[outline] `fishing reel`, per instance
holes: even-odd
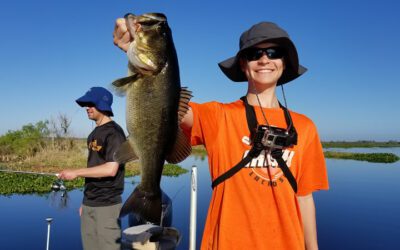
[[[51,187],[51,190],[56,192],[59,191],[65,191],[66,189],[65,185],[64,184],[63,180],[59,179],[58,179],[54,181]]]
[[[69,199],[66,186],[64,184],[63,180],[59,179],[57,179],[52,183],[51,188],[51,192],[50,197],[49,195],[51,201],[51,205],[60,209],[63,209],[67,207],[68,201]]]
[[[63,180],[59,179],[58,179],[53,182],[51,187],[51,191],[55,192],[59,192],[60,190],[61,194],[61,198],[62,197],[66,196],[67,192],[67,190],[64,184]]]
[[[267,149],[271,151],[275,149],[282,149],[297,144],[297,132],[291,133],[286,129],[281,128],[272,126],[262,125],[258,125],[255,133],[252,140],[255,147],[259,149]]]

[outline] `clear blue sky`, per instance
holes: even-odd
[[[195,102],[215,100],[226,102],[233,101],[245,94],[246,84],[230,82],[220,71],[217,63],[237,53],[240,33],[259,21],[274,21],[287,30],[297,47],[301,63],[309,69],[306,74],[285,86],[289,109],[308,115],[316,124],[322,140],[400,140],[400,60],[400,2],[395,0],[367,1],[362,0],[286,1],[251,0],[243,1],[221,0],[135,0],[67,0],[3,0],[0,4],[0,111],[2,118],[0,124],[0,135],[10,130],[20,129],[23,125],[55,117],[60,113],[67,114],[72,120],[72,135],[86,137],[94,125],[87,118],[85,111],[73,101],[82,95],[92,86],[108,86],[115,79],[126,75],[127,60],[125,55],[112,44],[112,33],[115,19],[129,12],[140,14],[151,12],[161,12],[167,15],[172,30],[179,59],[182,85],[187,86],[193,91]],[[115,97],[114,108],[115,120],[125,128],[125,98]]]

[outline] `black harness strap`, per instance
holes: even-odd
[[[271,155],[278,163],[278,165],[281,169],[285,177],[286,177],[295,193],[297,193],[297,183],[294,177],[286,163],[283,159],[282,157],[283,153],[282,150],[272,150]]]
[[[254,135],[258,124],[256,116],[254,109],[251,105],[248,104],[247,100],[248,99],[244,96],[240,98],[243,102],[245,105],[245,107],[247,122],[250,133],[250,138],[254,138]]]
[[[258,145],[254,144],[245,158],[243,158],[240,162],[230,169],[215,179],[212,183],[212,188],[214,188],[221,183],[235,174],[247,164],[254,158],[258,157],[264,147],[260,142]],[[295,179],[293,175],[285,162],[282,157],[283,153],[281,149],[275,149],[271,151],[271,156],[278,162],[278,166],[281,168],[283,173],[288,180],[293,189],[296,194],[297,192],[297,184]],[[250,133],[250,138],[254,138],[255,130],[258,125],[255,112],[254,107],[248,104],[246,96],[240,99],[244,102],[245,106],[247,122]],[[286,114],[288,113],[287,109],[279,103],[280,107],[284,109],[286,122],[288,123],[288,118]],[[295,128],[292,126],[293,130]]]
[[[231,177],[235,174],[253,159],[259,155],[263,149],[264,148],[260,148],[252,147],[251,149],[245,158],[244,158],[236,165],[215,179],[212,183],[212,188],[214,188],[218,185],[223,182],[227,179]]]

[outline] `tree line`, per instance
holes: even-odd
[[[18,130],[10,130],[0,137],[0,161],[6,162],[10,161],[21,160],[25,158],[34,156],[41,151],[48,148],[55,150],[69,150],[74,148],[74,140],[70,136],[70,128],[71,120],[66,114],[59,114],[56,118],[52,118],[49,120],[40,121],[34,124],[30,123],[26,125],[22,126],[22,128]]]

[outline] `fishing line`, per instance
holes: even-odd
[[[180,189],[176,191],[176,192],[172,198],[171,201],[174,201],[177,196],[186,186],[187,185],[183,185]]]

